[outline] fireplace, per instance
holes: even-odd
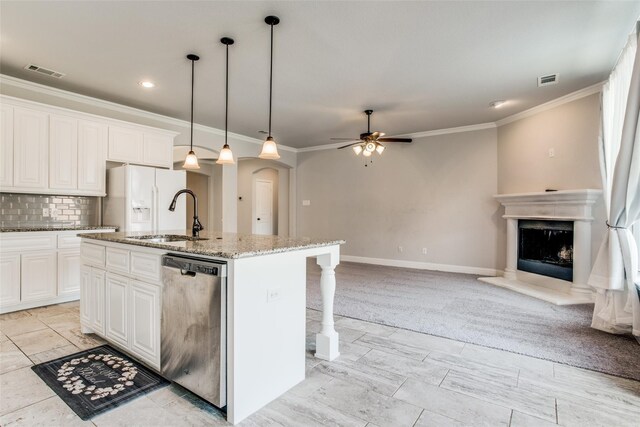
[[[520,219],[518,223],[518,253],[517,266],[519,270],[551,277],[571,282],[573,278],[573,221],[526,220]]]
[[[505,207],[506,231],[506,259],[503,277],[480,278],[481,281],[506,288],[559,305],[593,303],[592,288],[587,284],[591,268],[591,224],[594,219],[592,209],[595,203],[601,199],[602,190],[590,189],[582,190],[565,190],[495,195],[495,198]]]

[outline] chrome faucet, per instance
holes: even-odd
[[[184,189],[177,192],[174,196],[169,208],[169,211],[174,211],[176,206],[177,199],[181,194],[185,193],[189,194],[193,197],[194,203],[194,212],[192,230],[192,237],[198,237],[200,231],[204,229],[198,218],[198,203],[197,196],[190,189]]]

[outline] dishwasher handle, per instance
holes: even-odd
[[[198,274],[201,274],[220,277],[226,277],[226,264],[195,258],[189,258],[170,254],[162,256],[162,267],[171,268],[180,270],[181,275],[186,276],[194,277]]]

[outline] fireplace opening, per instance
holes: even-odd
[[[573,281],[573,222],[566,221],[518,220],[518,258],[517,269],[568,281]]]

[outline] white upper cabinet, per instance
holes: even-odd
[[[139,164],[143,163],[144,142],[144,133],[138,130],[115,126],[109,126],[108,160],[129,163],[135,163]]]
[[[42,190],[48,189],[48,165],[49,161],[48,138],[48,123],[49,115],[45,112],[15,107],[14,112],[14,148],[14,162],[13,166],[14,178],[13,186],[18,188],[28,188]]]
[[[109,139],[107,160],[112,161],[160,167],[172,168],[173,160],[173,144],[174,134],[158,133],[144,129],[136,129],[109,125]]]
[[[78,190],[90,192],[94,192],[98,195],[105,195],[106,155],[107,143],[108,125],[85,120],[79,120],[78,125]]]
[[[55,115],[51,114],[49,118],[49,187],[53,189],[63,189],[74,190],[78,188],[78,120],[70,117]]]
[[[0,187],[9,187],[13,185],[13,108],[8,105],[2,104],[0,111]]]
[[[106,171],[107,161],[173,169],[173,140],[178,133],[69,110],[11,97],[0,95],[0,188],[4,192],[99,196],[106,196]]]
[[[171,136],[159,134],[146,133],[144,134],[143,155],[143,161],[145,164],[161,166],[172,168],[173,160],[173,137]]]

